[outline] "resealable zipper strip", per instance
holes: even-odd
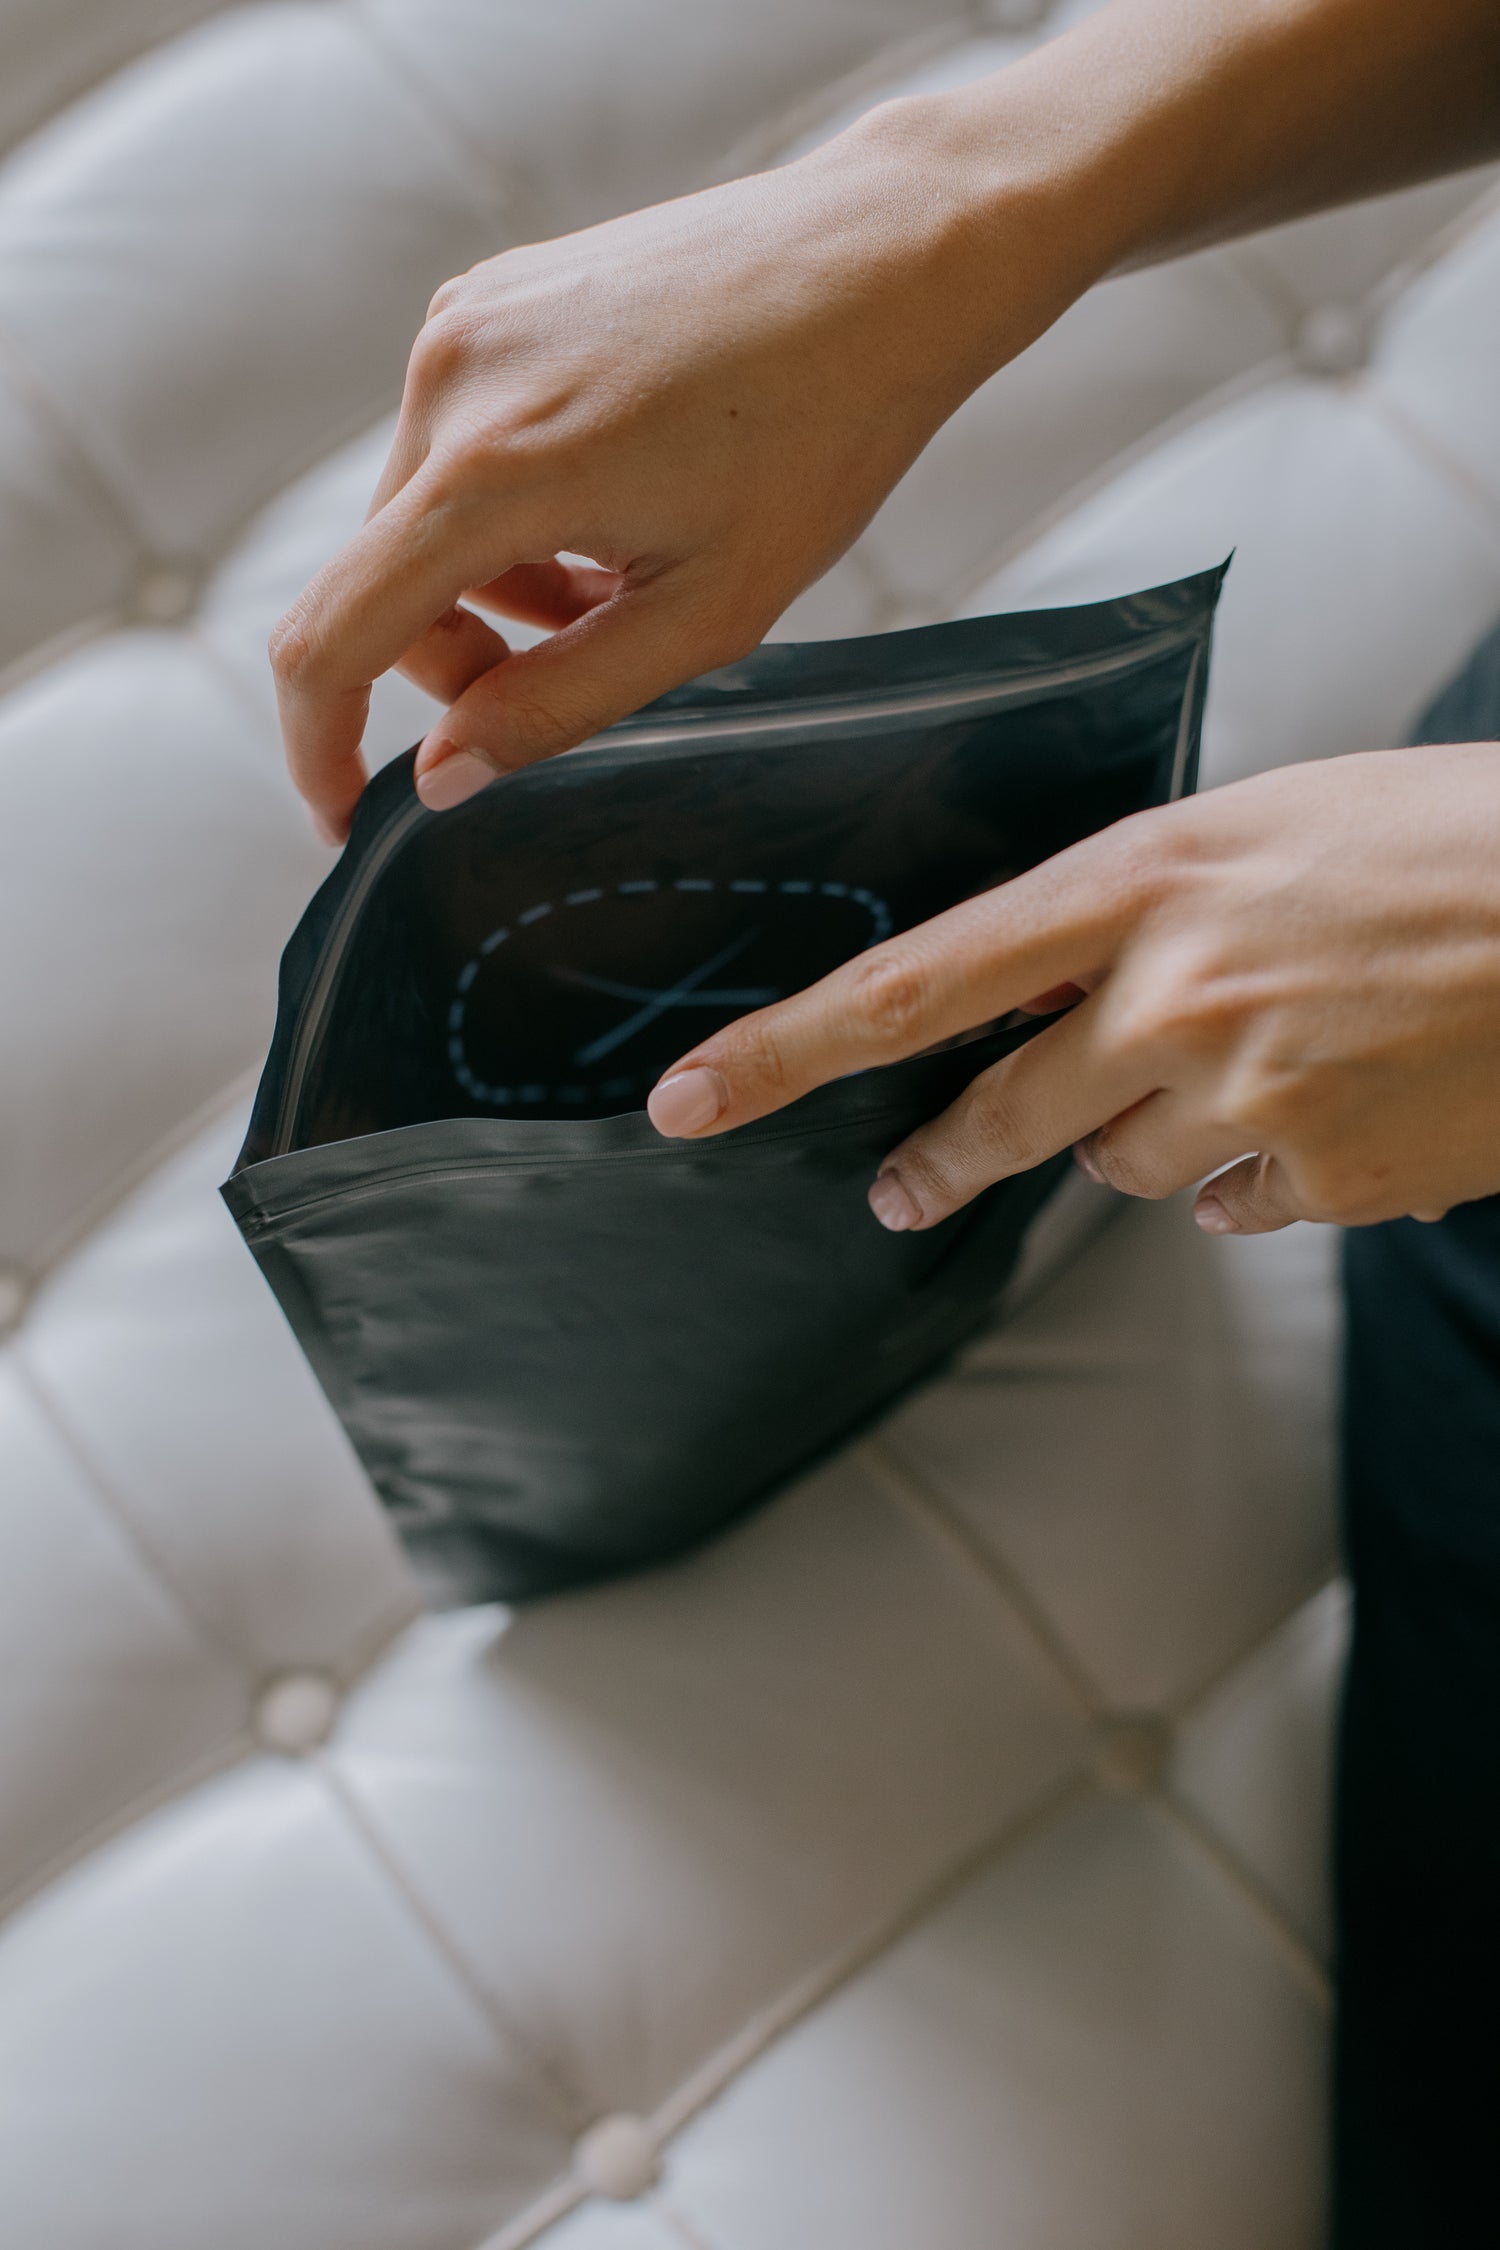
[[[1197,644],[1186,688],[1169,798],[1180,796],[1193,739],[1199,672],[1205,656],[1202,619],[1140,637],[1115,649],[1019,670],[1011,668],[946,684],[914,683],[911,687],[787,700],[773,706],[738,705],[725,711],[686,711],[672,724],[627,719],[564,756],[625,762],[634,754],[656,757],[675,748],[694,756],[704,749],[743,747],[747,737],[760,741],[817,731],[867,731],[962,715],[977,718],[1125,672],[1135,672]],[[287,1065],[270,1154],[291,1150],[309,1065],[365,902],[410,835],[431,814],[418,800],[396,805],[383,831],[372,840],[332,924],[302,1002]]]

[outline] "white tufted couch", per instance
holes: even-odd
[[[1001,1332],[836,1466],[682,1567],[524,1613],[422,1618],[372,1499],[217,1199],[270,1025],[276,952],[325,864],[281,771],[262,644],[271,621],[363,513],[415,327],[437,282],[485,253],[777,157],[886,90],[1000,66],[1046,11],[911,0],[382,0],[215,9],[204,0],[0,0],[0,660],[0,1106],[0,2243],[16,2250],[1146,2250],[1314,2250],[1320,2234],[1325,1968],[1322,1833],[1330,1688],[1343,1630],[1329,1512],[1330,1240],[1310,1230],[1239,1246],[1199,1239],[1180,1206],[1131,1208]],[[808,636],[1111,592],[1203,565],[1235,546],[1210,717],[1209,776],[1392,740],[1500,606],[1500,214],[1474,175],[1101,288],[954,419],[850,556],[783,627]],[[421,699],[388,682],[374,724],[381,755],[415,737]]]

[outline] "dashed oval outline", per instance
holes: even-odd
[[[448,1015],[448,1056],[456,1081],[472,1099],[496,1107],[534,1106],[544,1102],[580,1103],[625,1097],[639,1085],[639,1074],[597,1082],[567,1082],[550,1085],[528,1082],[510,1086],[493,1086],[480,1079],[468,1064],[462,1032],[469,996],[485,961],[519,929],[531,927],[560,908],[579,909],[602,901],[611,891],[597,885],[566,894],[560,902],[540,901],[514,917],[512,922],[490,932],[460,970]],[[619,881],[612,887],[614,896],[645,897],[667,889],[697,895],[722,888],[737,896],[822,896],[862,905],[870,915],[873,929],[864,950],[892,934],[893,921],[888,903],[863,886],[796,878],[776,880],[742,877],[722,882],[715,878],[679,877],[667,884],[648,876]]]

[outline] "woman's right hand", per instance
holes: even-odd
[[[313,581],[273,636],[273,659],[291,770],[327,839],[341,840],[366,776],[359,748],[373,679],[393,665],[447,706],[416,761],[419,794],[436,810],[457,804],[497,774],[567,749],[670,687],[754,648],[787,603],[841,555],[940,423],[991,368],[1033,339],[1093,275],[1039,225],[1025,195],[995,197],[988,128],[965,139],[959,113],[930,98],[889,104],[817,151],[784,167],[489,260],[440,289],[413,351],[394,444],[364,529]],[[514,655],[467,604],[556,629],[552,638]]]

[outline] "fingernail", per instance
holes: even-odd
[[[719,1117],[728,1104],[728,1090],[719,1072],[705,1067],[695,1067],[665,1079],[652,1091],[647,1101],[647,1114],[657,1131],[668,1137],[686,1136],[703,1129]]]
[[[1074,1145],[1072,1153],[1075,1161],[1081,1171],[1090,1179],[1100,1185],[1106,1184],[1104,1176],[1093,1157],[1086,1142],[1080,1142]]]
[[[1199,1199],[1194,1208],[1194,1220],[1201,1230],[1212,1235],[1229,1235],[1239,1231],[1237,1223],[1224,1205],[1217,1197],[1205,1196]]]
[[[440,811],[454,808],[470,799],[497,778],[493,768],[473,754],[449,745],[440,762],[430,765],[416,776],[415,787],[419,799],[428,809]]]
[[[913,1229],[922,1217],[919,1208],[893,1169],[879,1174],[868,1193],[869,1206],[881,1225],[889,1231],[899,1232]]]
[[[309,808],[309,817],[319,840],[331,848],[341,848],[347,837],[347,829],[334,822],[332,818],[316,808]]]

